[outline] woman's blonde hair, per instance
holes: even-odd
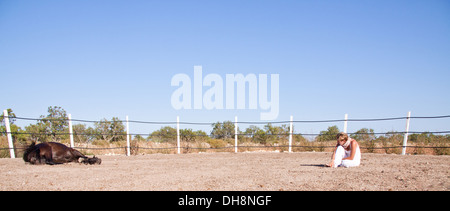
[[[343,141],[341,140],[347,141],[348,139],[348,134],[343,132],[341,132],[336,135],[336,139],[339,141]]]

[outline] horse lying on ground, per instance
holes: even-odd
[[[34,142],[24,150],[23,160],[31,164],[47,164],[51,165],[58,164],[73,162],[77,162],[78,164],[80,158],[82,158],[81,163],[88,164],[101,164],[101,159],[94,156],[93,158],[89,158],[84,155],[80,152],[72,148],[68,147],[63,144],[54,142],[46,142],[38,144]]]

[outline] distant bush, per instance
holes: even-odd
[[[221,139],[209,139],[211,140],[207,140],[207,142],[211,147],[212,148],[221,148],[226,147],[227,144],[228,143]]]

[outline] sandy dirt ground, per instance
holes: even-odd
[[[251,190],[263,191],[268,190],[282,191],[299,190],[380,190],[384,191],[409,190],[450,190],[450,156],[412,155],[407,156],[363,153],[361,166],[352,168],[327,168],[322,165],[328,162],[332,153],[309,152],[289,153],[259,152],[250,153],[227,153],[175,154],[156,154],[132,156],[100,156],[103,160],[101,165],[87,165],[75,163],[51,166],[45,164],[40,166],[25,164],[22,159],[0,159],[0,190],[176,190]]]

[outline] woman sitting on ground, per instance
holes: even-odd
[[[337,133],[336,139],[337,137],[337,144],[332,156],[332,161],[326,166],[335,168],[340,166],[347,167],[355,167],[360,165],[361,155],[360,149],[359,145],[356,140],[349,138],[347,134],[342,132],[338,134]]]

